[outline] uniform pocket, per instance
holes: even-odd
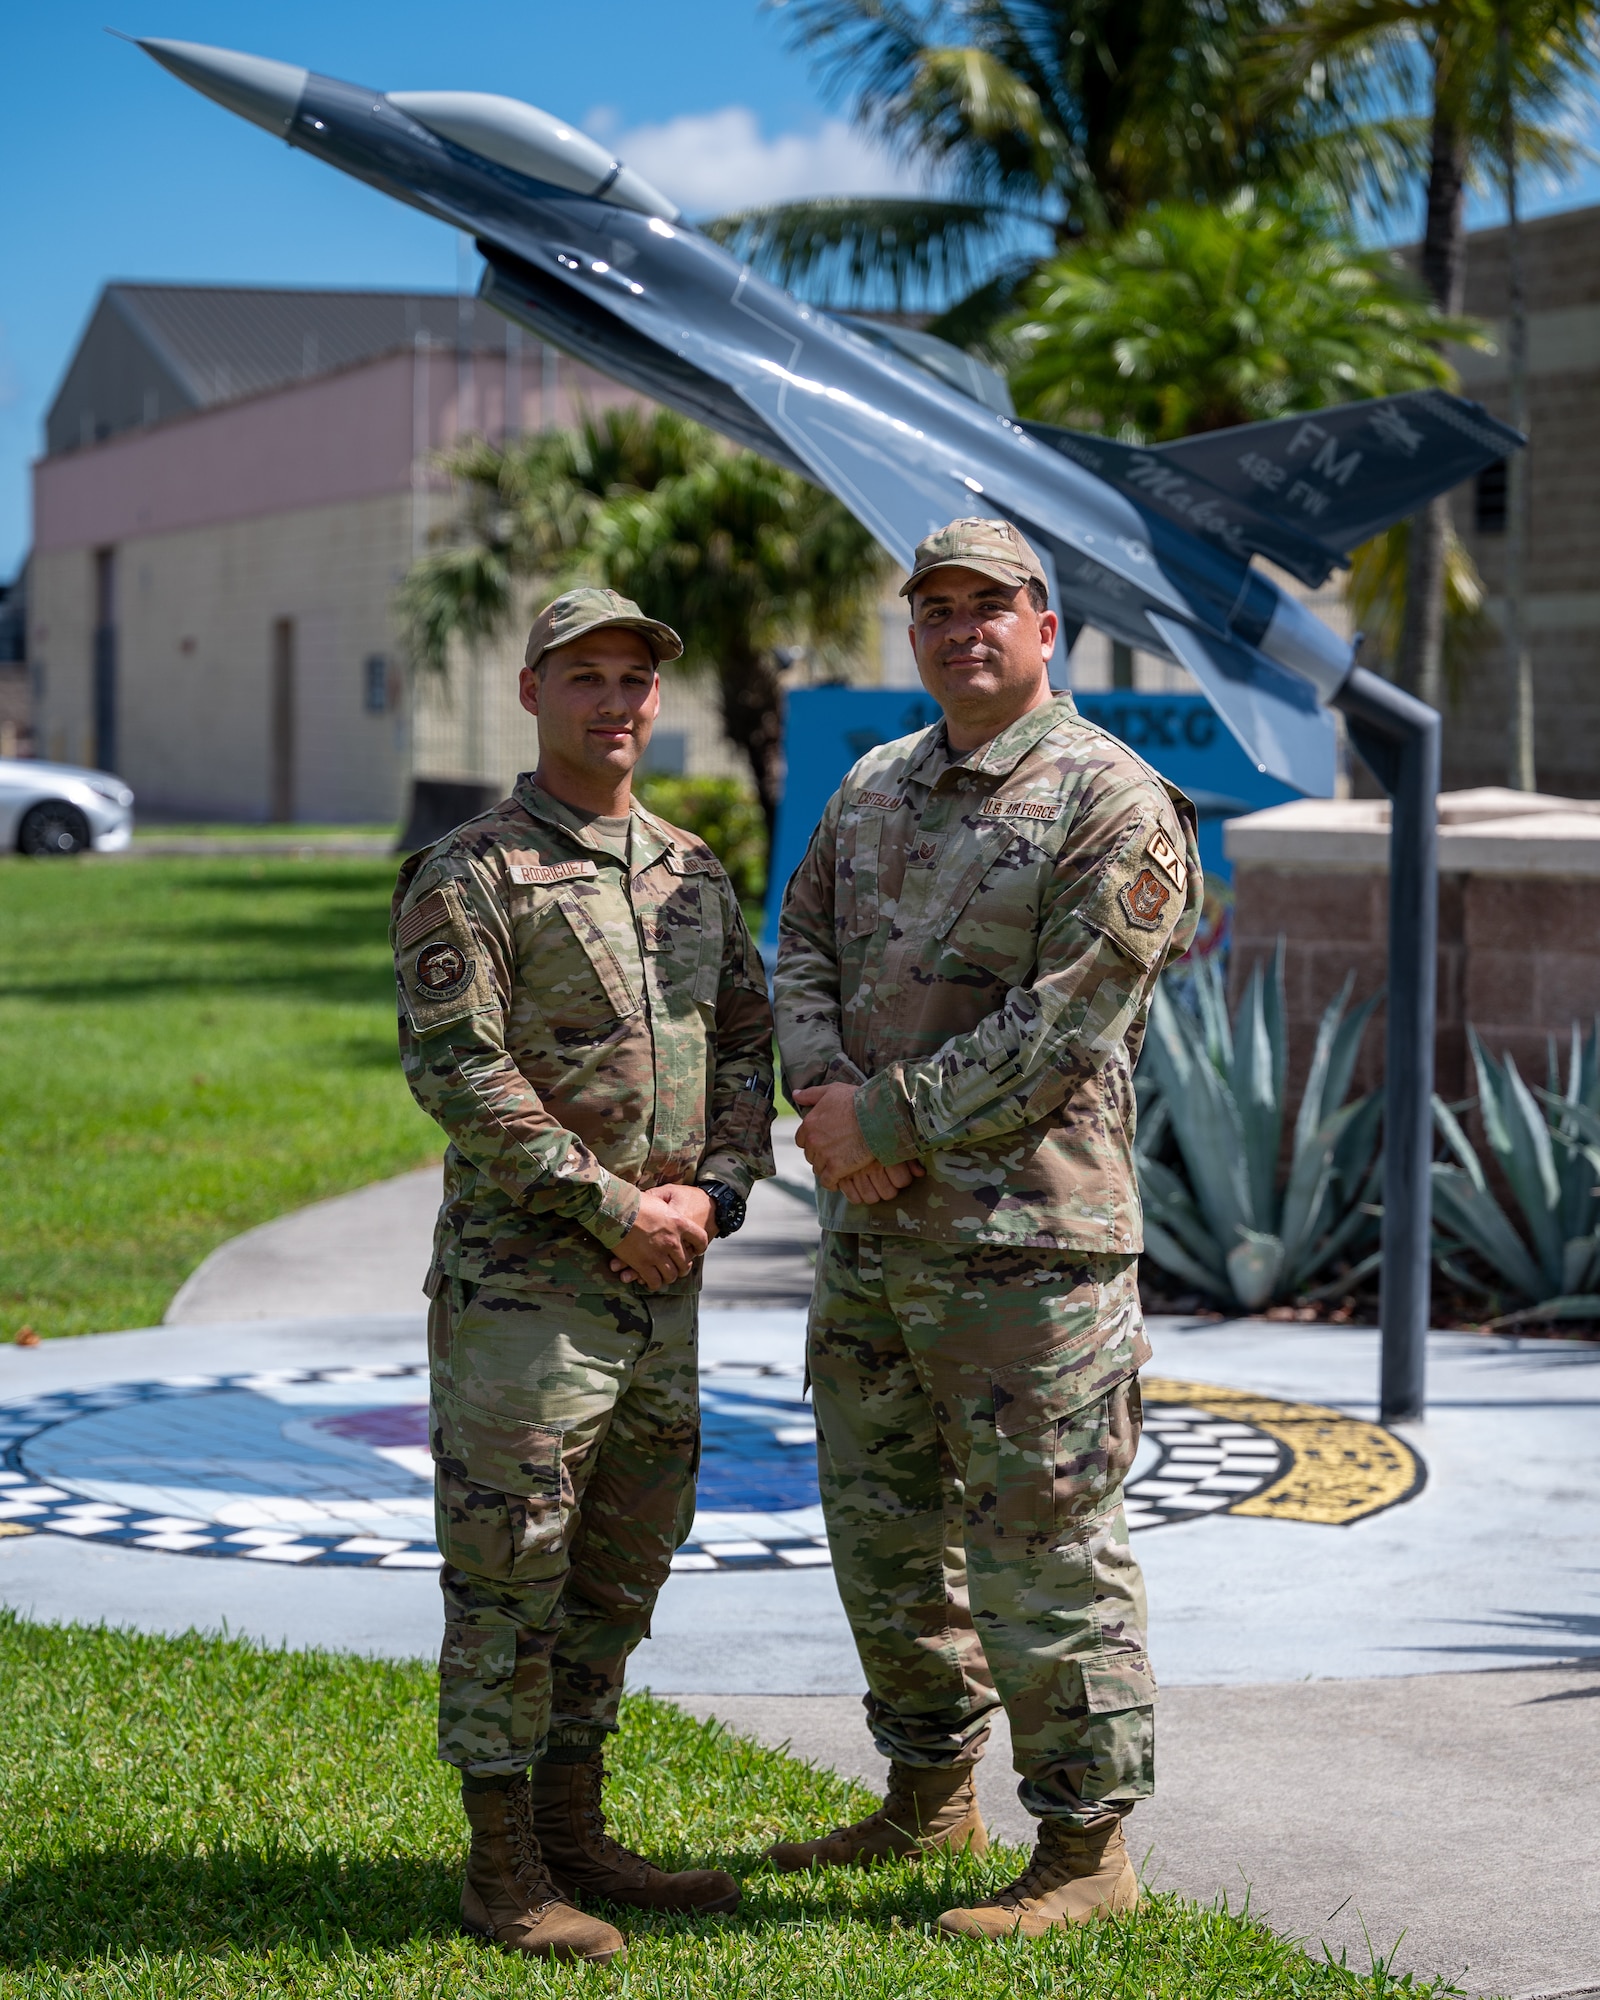
[[[604,995],[610,1017],[620,1019],[640,1011],[641,1001],[633,992],[602,927],[580,899],[570,893],[562,893],[557,905],[587,962],[589,969]],[[567,996],[581,1005],[585,997],[580,988]]]
[[[1050,1537],[1103,1511],[1132,1466],[1142,1427],[1142,1406],[1136,1372],[1144,1337],[1105,1339],[1102,1327],[1089,1337],[1068,1342],[991,1376],[996,1441],[994,1517],[997,1533],[1024,1538]]]
[[[693,997],[698,1004],[715,1009],[720,987],[724,940],[724,907],[716,882],[704,875],[700,882],[699,902],[701,915],[698,963],[693,984]]]
[[[1147,1659],[1142,1653],[1115,1654],[1100,1663],[1080,1663],[1086,1706],[1091,1713],[1116,1713],[1153,1706],[1157,1695],[1157,1684]]]
[[[430,1441],[436,1468],[436,1531],[443,1560],[471,1575],[498,1582],[536,1580],[560,1555],[565,1501],[561,1431],[488,1411],[436,1388],[430,1408]]]

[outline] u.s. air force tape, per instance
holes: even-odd
[[[979,809],[980,816],[998,819],[1018,819],[1031,821],[1048,822],[1057,819],[1064,809],[1062,802],[1004,798],[989,798]]]

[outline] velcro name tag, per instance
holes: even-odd
[[[980,816],[996,819],[1016,819],[1039,822],[1049,822],[1059,818],[1064,808],[1060,802],[998,798],[989,798],[979,809]]]
[[[571,879],[598,876],[598,864],[592,860],[576,859],[563,862],[547,864],[514,863],[508,865],[508,873],[513,883],[523,886],[545,885]]]
[[[894,795],[873,791],[861,794],[858,803],[863,806],[889,811],[900,808],[905,803],[903,795]]]
[[[1146,842],[1145,853],[1167,876],[1180,893],[1186,886],[1186,867],[1184,859],[1161,828],[1153,829]]]

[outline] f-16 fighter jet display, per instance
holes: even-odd
[[[454,91],[376,91],[266,59],[179,41],[144,39],[138,45],[181,80],[297,147],[474,237],[487,264],[482,295],[546,341],[804,475],[834,494],[903,566],[923,535],[961,513],[1009,517],[1047,561],[1068,647],[1084,624],[1189,669],[1257,767],[1308,795],[1332,795],[1336,736],[1328,708],[1353,666],[1352,647],[1251,563],[1257,554],[1314,587],[1362,541],[1520,446],[1522,437],[1472,403],[1431,389],[1142,448],[1015,418],[1002,378],[930,336],[850,320],[800,303],[683,221],[674,205],[593,139],[545,112],[508,97]]]

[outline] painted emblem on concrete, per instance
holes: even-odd
[[[0,1408],[0,1534],[44,1532],[163,1552],[289,1565],[350,1565],[391,1569],[436,1569],[424,1367],[304,1370],[173,1378],[55,1394]],[[1335,1524],[1352,1523],[1416,1494],[1425,1474],[1414,1452],[1390,1432],[1332,1409],[1160,1378],[1145,1381],[1146,1433],[1126,1490],[1129,1528],[1145,1530],[1217,1513]],[[673,1568],[689,1572],[811,1568],[829,1563],[817,1485],[813,1420],[800,1369],[721,1362],[701,1374],[704,1442],[695,1525]]]

